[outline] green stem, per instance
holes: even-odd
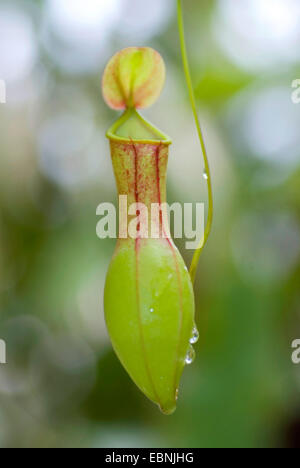
[[[195,251],[190,268],[190,276],[194,284],[198,264],[200,256],[209,236],[211,230],[213,217],[213,199],[211,178],[209,165],[206,148],[200,122],[198,117],[195,97],[192,82],[189,65],[186,48],[184,32],[184,27],[182,9],[181,0],[177,0],[177,6],[178,22],[180,41],[183,64],[190,100],[193,112],[201,146],[204,161],[205,173],[207,176],[208,198],[208,215],[204,235]]]

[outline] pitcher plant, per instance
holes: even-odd
[[[136,231],[134,236],[120,230],[115,251],[107,274],[104,296],[105,319],[113,347],[122,364],[134,382],[147,397],[159,406],[163,413],[170,414],[175,411],[180,379],[185,366],[193,361],[195,354],[193,347],[199,337],[195,321],[195,305],[193,284],[200,255],[210,232],[212,220],[212,188],[206,149],[197,113],[185,44],[181,4],[178,0],[178,20],[182,57],[192,107],[201,144],[208,187],[209,210],[204,236],[195,252],[189,272],[170,235],[166,202],[166,175],[171,139],[141,116],[138,110],[151,106],[159,96],[164,84],[166,72],[163,60],[159,53],[149,47],[132,47],[122,50],[112,57],[104,72],[102,85],[105,102],[112,108],[124,112],[107,132],[118,193],[126,202],[126,209],[122,215],[127,217],[125,225]],[[152,220],[153,206],[159,207],[158,217]],[[136,224],[132,227],[132,215],[138,215]],[[151,235],[145,235],[151,223]],[[141,210],[143,206],[147,207],[146,211]]]

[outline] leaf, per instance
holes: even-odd
[[[122,50],[113,56],[107,65],[104,73],[102,85],[103,96],[108,106],[116,110],[121,110],[127,108],[145,108],[151,106],[159,96],[162,90],[165,80],[166,71],[164,62],[160,54],[152,48],[144,47],[131,47]]]

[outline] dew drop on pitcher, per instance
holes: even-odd
[[[196,327],[194,327],[192,331],[192,334],[190,340],[190,344],[194,344],[197,343],[197,342],[199,338],[199,333]]]
[[[190,346],[185,359],[185,363],[188,365],[192,364],[195,358],[195,351],[192,346]]]
[[[204,170],[203,174],[203,178],[206,180],[208,180],[208,175],[206,171]]]

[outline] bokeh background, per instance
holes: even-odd
[[[300,445],[300,367],[291,363],[291,342],[300,336],[300,107],[291,102],[292,81],[300,77],[300,2],[296,0],[183,0],[187,39],[195,90],[211,163],[215,203],[215,217],[212,235],[202,256],[196,284],[197,320],[201,338],[196,346],[197,360],[185,370],[176,413],[170,417],[163,416],[135,387],[113,353],[104,324],[102,300],[105,275],[116,241],[100,240],[96,237],[96,208],[100,202],[116,202],[116,192],[105,132],[117,115],[104,105],[101,95],[101,75],[108,58],[119,49],[131,45],[149,45],[160,51],[166,62],[168,73],[166,86],[160,100],[144,114],[173,138],[168,175],[168,201],[207,201],[201,153],[189,104],[182,70],[177,30],[175,0],[0,0],[0,78],[7,83],[7,103],[0,106],[0,337],[7,342],[7,364],[0,366],[0,446],[5,447],[294,447]],[[188,263],[192,254],[178,244]]]

